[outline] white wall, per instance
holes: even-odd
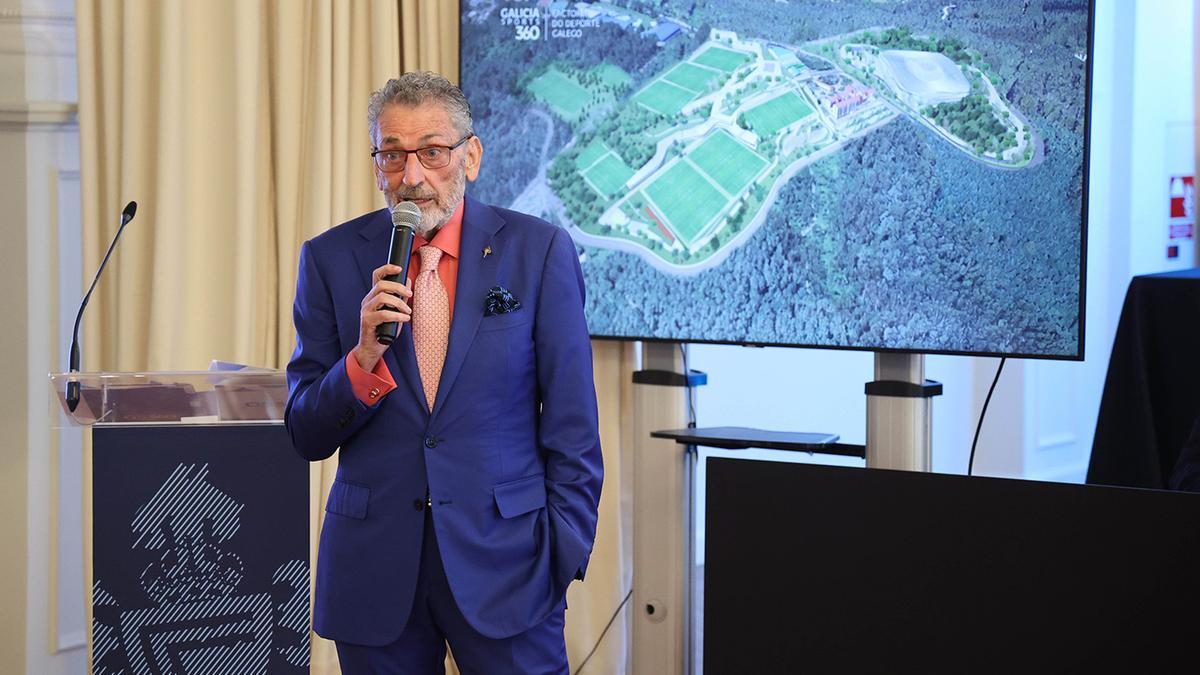
[[[5,349],[0,353],[5,381],[3,395],[5,480],[21,481],[21,502],[5,508],[5,570],[16,570],[19,577],[5,580],[7,610],[0,619],[4,648],[0,654],[0,671],[44,675],[86,672],[84,593],[82,561],[82,470],[78,433],[60,440],[47,374],[61,367],[65,355],[61,324],[79,298],[79,273],[59,275],[61,256],[77,267],[79,260],[80,216],[78,126],[76,122],[76,65],[73,3],[69,0],[0,0],[0,144],[3,148],[3,257],[0,268],[5,294]]]
[[[1191,173],[1195,171],[1193,131],[1195,127],[1194,66],[1195,0],[1154,0],[1138,2],[1134,11],[1133,81],[1130,96],[1132,102],[1131,175],[1131,220],[1128,261],[1130,274],[1135,275],[1192,267],[1196,262],[1192,256],[1171,261],[1165,257],[1168,204],[1167,200],[1168,178],[1173,172],[1181,170]]]

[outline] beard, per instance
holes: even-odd
[[[401,185],[387,193],[387,201],[390,208],[401,202],[427,199],[431,201],[418,206],[422,211],[422,219],[415,232],[427,241],[451,218],[465,194],[466,179],[465,168],[465,159],[460,159],[454,166],[453,174],[441,193],[436,191],[426,182],[414,187]]]

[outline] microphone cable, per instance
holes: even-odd
[[[990,387],[981,411],[974,437],[971,447],[967,475],[972,475],[977,443],[979,438],[982,426],[991,398],[999,379],[1007,358],[1002,357],[998,366],[992,383]]]
[[[633,590],[631,588],[628,592],[611,617],[594,645],[578,668],[576,669],[572,675],[579,675],[590,659],[596,651],[614,622],[631,598]]]

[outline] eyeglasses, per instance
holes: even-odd
[[[438,169],[446,167],[450,161],[452,151],[463,145],[466,141],[473,137],[473,133],[469,133],[451,146],[435,145],[426,146],[415,150],[391,149],[384,149],[374,150],[371,155],[379,169],[386,173],[402,172],[406,167],[409,154],[415,154],[421,165],[426,169]]]

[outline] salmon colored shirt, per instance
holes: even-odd
[[[440,228],[431,241],[427,242],[418,235],[414,239],[408,274],[408,285],[411,289],[420,267],[419,248],[430,244],[444,251],[438,265],[438,275],[447,291],[451,323],[453,318],[464,206],[464,202],[460,202],[450,219]],[[356,398],[366,405],[373,406],[397,386],[382,357],[371,372],[365,371],[350,352],[345,359],[345,366]]]

